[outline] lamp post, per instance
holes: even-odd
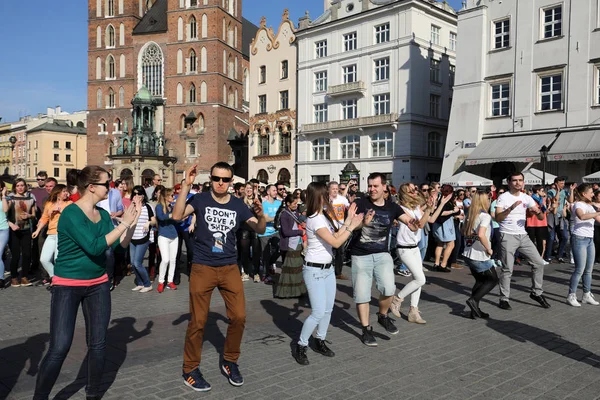
[[[542,185],[545,189],[546,183],[546,166],[547,158],[549,150],[547,146],[545,145],[540,149],[540,153],[542,164]]]
[[[9,141],[11,145],[11,158],[15,159],[14,158],[14,154],[13,154],[15,146],[16,141],[17,143],[17,138],[13,135],[14,136],[10,136]],[[14,171],[15,169],[13,165],[13,167],[13,172],[16,172]]]

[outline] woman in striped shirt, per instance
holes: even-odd
[[[133,266],[136,277],[135,281],[136,285],[132,290],[144,293],[151,291],[152,287],[148,272],[143,264],[143,258],[150,244],[150,227],[157,224],[152,208],[149,204],[146,192],[140,184],[133,188],[131,196],[132,202],[140,201],[142,205],[140,215],[136,225],[134,233],[131,240],[130,251],[131,262]]]

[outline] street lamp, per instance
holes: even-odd
[[[14,152],[15,143],[17,142],[17,138],[13,135],[14,136],[10,136],[9,141],[11,144],[11,158],[14,158],[13,152]],[[13,167],[13,172],[16,172],[14,171],[15,169],[13,165]]]
[[[545,189],[546,183],[546,165],[549,149],[545,144],[540,150],[540,154],[542,163],[542,185]]]

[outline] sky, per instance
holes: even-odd
[[[73,112],[87,109],[87,0],[71,0],[56,2],[54,7],[46,0],[34,0],[24,1],[0,0],[0,15],[2,19],[0,26],[0,116],[3,122],[17,121],[21,116],[45,113],[47,107],[61,106],[64,111]],[[243,0],[243,16],[258,26],[262,15],[267,17],[267,26],[278,27],[284,8],[288,7],[291,20],[297,24],[298,19],[308,10],[313,20],[323,13],[324,0]],[[461,0],[448,0],[455,9],[460,9]],[[32,14],[32,10],[44,10]]]

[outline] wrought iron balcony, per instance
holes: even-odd
[[[340,130],[352,128],[358,128],[394,124],[397,122],[398,116],[397,112],[396,113],[388,114],[350,119],[330,121],[320,123],[304,124],[302,127],[302,133],[308,133]]]
[[[344,84],[328,86],[327,94],[331,97],[342,96],[351,94],[358,93],[362,94],[367,90],[363,81],[354,81],[356,82],[344,83]]]

